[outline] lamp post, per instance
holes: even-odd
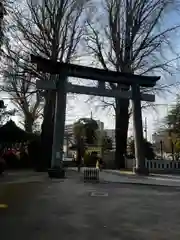
[[[145,117],[144,124],[144,130],[145,138],[147,141],[147,117]]]

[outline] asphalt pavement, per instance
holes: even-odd
[[[180,232],[179,228],[180,220],[180,209],[179,205],[180,191],[171,187],[164,188],[156,186],[147,186],[119,184],[110,183],[106,184],[101,183],[97,184],[84,183],[78,173],[74,171],[69,171],[65,180],[49,180],[47,176],[42,174],[38,181],[29,181],[26,177],[24,181],[14,182],[11,178],[11,184],[4,181],[0,186],[0,205],[7,204],[7,208],[0,207],[0,239],[7,240],[17,239],[20,240],[53,240],[57,239],[80,240],[100,239],[107,240],[150,240],[154,239],[161,240],[171,239],[176,240],[180,240]]]

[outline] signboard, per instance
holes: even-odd
[[[86,152],[87,153],[97,152],[99,156],[100,154],[101,156],[101,148],[99,147],[87,147]]]

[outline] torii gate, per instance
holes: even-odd
[[[135,147],[135,157],[136,159],[135,172],[142,174],[147,173],[147,169],[145,167],[145,161],[143,145],[142,113],[141,112],[141,101],[146,101],[155,102],[155,96],[150,94],[144,94],[140,92],[140,87],[154,87],[156,83],[161,77],[145,76],[141,76],[125,73],[117,72],[71,64],[59,62],[55,62],[51,60],[45,59],[38,56],[31,55],[31,62],[37,64],[37,70],[45,73],[49,73],[53,75],[59,75],[59,78],[57,82],[50,81],[46,81],[38,80],[36,83],[37,88],[47,90],[56,90],[56,100],[54,126],[54,131],[52,151],[51,169],[60,169],[62,165],[63,148],[64,134],[65,123],[66,101],[67,92],[82,94],[110,97],[130,99],[132,100],[133,116],[134,129]],[[75,85],[68,82],[68,77],[74,77],[86,79],[94,80],[98,81],[97,87],[91,87]],[[132,87],[129,91],[123,91],[116,90],[106,89],[105,82],[114,83],[120,83],[123,85],[127,85]]]

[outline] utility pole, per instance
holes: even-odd
[[[145,139],[147,140],[147,117],[145,117],[144,126]]]
[[[93,114],[91,110],[91,113],[90,118],[93,119]]]

